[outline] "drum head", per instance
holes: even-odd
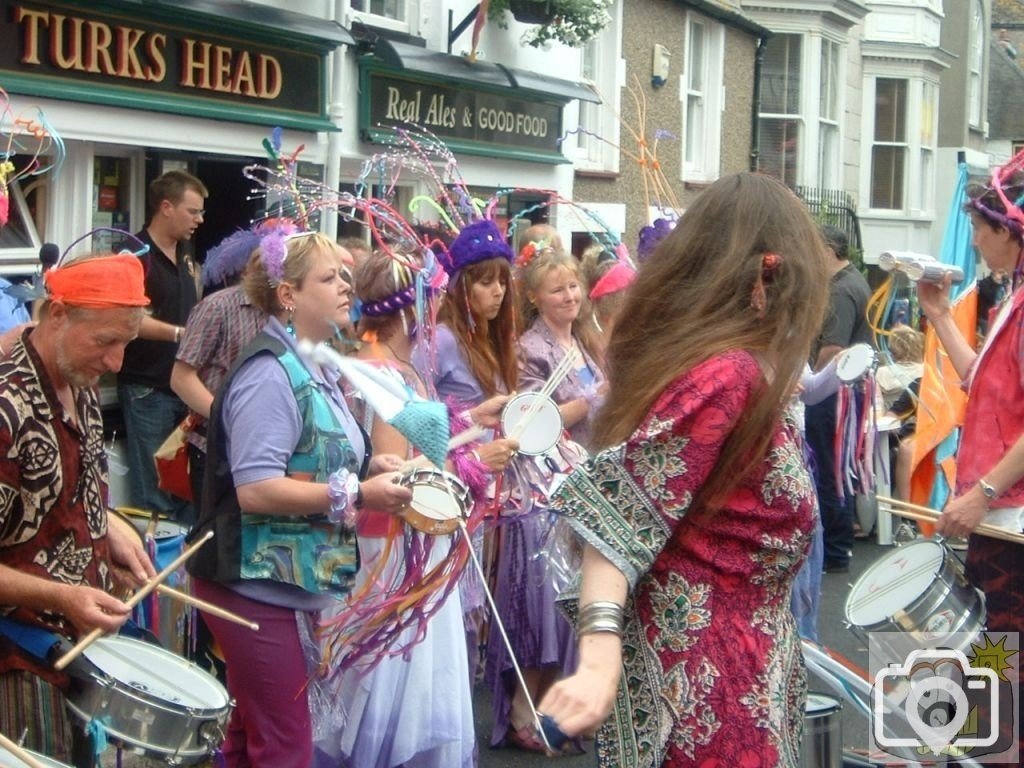
[[[851,383],[863,377],[875,364],[875,352],[869,344],[856,344],[840,352],[837,360],[836,375],[842,382]]]
[[[27,764],[13,755],[7,750],[0,745],[0,768],[26,768]],[[42,765],[48,768],[71,768],[68,764],[54,760],[38,753],[28,750],[23,750]]]
[[[538,393],[529,392],[517,395],[508,402],[503,410],[501,419],[503,432],[507,436],[518,436],[519,452],[526,455],[542,455],[556,445],[563,431],[563,423],[557,404],[550,398]],[[519,425],[525,419],[529,419],[521,430]]]
[[[462,506],[462,490],[453,484],[450,491],[441,477],[436,477],[427,482],[415,482],[412,487],[413,496],[411,506],[420,514],[432,520],[450,520],[465,517],[465,511]]]
[[[918,541],[888,553],[870,567],[853,586],[845,606],[847,620],[855,626],[870,627],[884,621],[911,604],[926,591],[938,575],[945,558],[945,551],[941,545],[932,541]]]
[[[160,647],[129,638],[117,637],[102,637],[82,653],[105,674],[123,685],[140,691],[155,699],[196,710],[220,710],[229,704],[228,694],[216,679],[194,664]]]

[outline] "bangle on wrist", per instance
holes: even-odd
[[[327,492],[330,503],[328,514],[329,521],[337,525],[343,525],[350,528],[354,527],[358,509],[362,504],[361,490],[358,476],[346,469],[339,469],[330,475],[327,482]]]
[[[583,607],[580,612],[576,633],[578,637],[599,633],[610,633],[622,637],[624,622],[624,614],[623,607],[612,601],[594,601]]]
[[[175,326],[174,331],[174,343],[180,343],[183,328],[179,326]]]

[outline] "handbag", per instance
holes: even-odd
[[[189,414],[168,436],[155,453],[154,458],[159,489],[187,501],[192,501],[193,497],[190,479],[187,435],[194,429],[195,421],[193,414]]]

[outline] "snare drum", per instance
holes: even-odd
[[[801,742],[800,761],[801,768],[843,768],[843,748],[841,715],[842,703],[834,697],[820,693],[808,692],[806,704],[803,737]]]
[[[556,445],[563,432],[563,421],[557,405],[551,398],[539,393],[527,392],[515,396],[507,402],[502,412],[501,419],[502,430],[505,435],[518,440],[520,453],[533,456],[544,454]],[[521,426],[524,419],[529,420]]]
[[[4,747],[0,746],[0,768],[26,768],[27,764],[15,756]],[[23,750],[30,756],[42,765],[48,768],[72,768],[68,764],[49,758],[36,752],[28,750]]]
[[[852,383],[861,379],[870,371],[874,369],[876,362],[875,352],[870,345],[861,343],[854,345],[840,352],[837,357],[836,374],[837,378],[844,383]]]
[[[961,563],[947,547],[934,541],[917,541],[889,552],[871,566],[854,584],[845,604],[846,619],[855,629],[865,632],[897,631],[908,634],[913,642],[926,646],[942,641],[953,633],[962,633],[972,638],[985,628],[986,613],[981,593],[967,583]]]
[[[158,646],[127,638],[114,636],[100,638],[82,653],[98,670],[93,681],[76,684],[67,696],[68,708],[72,715],[86,724],[97,718],[101,720],[111,741],[145,755],[178,765],[199,762],[208,756],[223,740],[226,726],[233,704],[223,686],[213,677],[195,665]]]
[[[429,468],[419,468],[412,471],[403,484],[412,489],[412,500],[409,507],[404,510],[401,516],[413,527],[422,532],[432,535],[441,535],[450,534],[458,528],[460,521],[466,520],[472,505],[472,498],[469,489],[461,479],[449,473]]]

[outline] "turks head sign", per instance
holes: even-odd
[[[544,102],[510,87],[506,93],[475,89],[464,83],[410,79],[378,71],[366,71],[364,75],[364,99],[361,110],[361,127],[366,140],[386,142],[393,130],[411,123],[428,129],[454,148],[474,154],[500,155],[551,162],[566,162],[558,147],[562,129],[562,103]]]
[[[226,28],[223,18],[207,17],[202,24],[170,19],[167,7],[141,4],[16,2],[0,0],[0,83],[11,92],[244,121],[323,129],[331,127],[325,113],[324,80],[326,50],[284,45],[266,32],[267,40]]]

